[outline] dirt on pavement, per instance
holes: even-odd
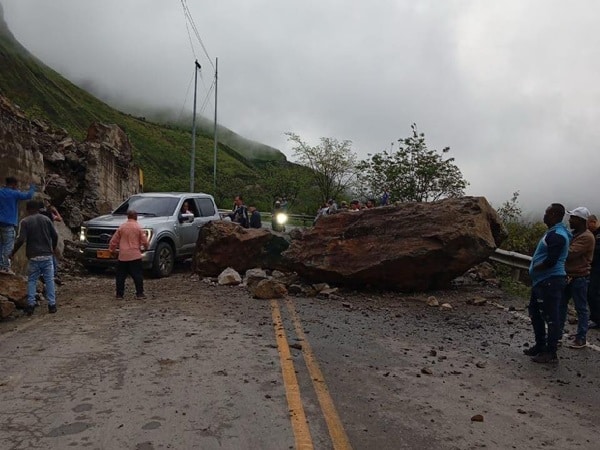
[[[284,449],[298,447],[299,437],[289,418],[298,412],[290,405],[290,386],[284,383],[272,302],[252,299],[245,288],[213,285],[182,269],[167,279],[146,279],[147,301],[135,300],[130,279],[126,301],[115,301],[113,276],[66,277],[58,293],[59,313],[49,316],[43,304],[30,319],[24,316],[0,323],[0,350],[4,359],[0,369],[0,411],[5,425],[0,430],[2,449],[49,448],[149,449],[170,448]],[[509,296],[491,285],[471,284],[439,292],[412,295],[381,291],[340,291],[334,299],[294,297],[278,301],[288,345],[312,445],[318,449],[341,448],[331,430],[331,418],[317,393],[309,362],[311,350],[350,445],[356,449],[438,448],[447,449],[482,448],[595,448],[600,420],[598,331],[589,330],[590,347],[580,350],[561,348],[559,365],[535,365],[521,351],[533,340],[523,301]],[[427,306],[431,297],[452,307]],[[296,329],[295,313],[303,330]]]

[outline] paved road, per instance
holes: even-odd
[[[523,343],[531,341],[531,330],[522,315],[502,309],[501,305],[522,307],[522,302],[507,299],[494,289],[467,287],[433,295],[455,307],[451,310],[427,307],[423,296],[388,293],[342,292],[343,299],[293,298],[269,302],[251,299],[243,288],[212,286],[182,272],[168,279],[147,281],[148,302],[131,300],[119,303],[112,298],[113,281],[109,276],[70,280],[59,292],[60,311],[55,316],[39,310],[34,317],[0,323],[0,413],[2,417],[0,440],[2,449],[289,449],[418,449],[515,448],[596,449],[600,421],[599,352],[590,347],[581,351],[562,349],[559,366],[536,366],[521,354]],[[467,302],[483,295],[496,305],[473,306]],[[598,345],[600,333],[590,334],[590,341]],[[479,413],[484,422],[470,420]]]

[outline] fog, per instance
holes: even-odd
[[[569,209],[583,205],[600,214],[600,202],[594,190],[600,155],[596,148],[600,139],[599,58],[595,57],[600,38],[596,19],[600,4],[592,1],[565,2],[508,0],[501,2],[461,1],[319,1],[289,2],[225,0],[198,1],[162,0],[1,0],[7,24],[17,39],[36,56],[78,85],[88,88],[114,106],[132,105],[173,110],[189,116],[192,107],[194,59],[202,65],[198,96],[203,114],[211,119],[214,102],[209,92],[217,56],[219,69],[218,100],[219,122],[245,137],[279,148],[292,160],[291,144],[283,133],[291,130],[313,145],[323,136],[351,140],[359,158],[390,148],[391,143],[410,134],[413,121],[425,135],[430,148],[451,147],[451,155],[470,184],[467,194],[485,196],[497,207],[519,189],[521,206],[530,214],[539,215],[550,202],[561,202]],[[187,6],[206,52],[185,16],[183,5]]]

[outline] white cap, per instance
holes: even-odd
[[[585,207],[577,207],[571,211],[567,211],[568,214],[572,216],[578,217],[582,219],[587,220],[588,219],[590,215],[590,211]]]

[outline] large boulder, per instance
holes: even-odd
[[[354,212],[349,211],[323,217],[319,220],[314,228],[307,230],[294,240],[284,255],[290,268],[306,279],[356,286],[370,285],[405,290],[424,290],[448,287],[450,281],[489,257],[506,236],[505,230],[496,212],[483,197],[464,197],[428,203],[409,203]]]
[[[213,221],[203,226],[199,233],[195,254],[193,260],[193,271],[205,276],[217,276],[229,266],[241,274],[252,268],[284,268],[282,260],[282,252],[288,248],[289,243],[284,235],[273,233],[266,229],[246,229],[235,223],[227,221]]]

